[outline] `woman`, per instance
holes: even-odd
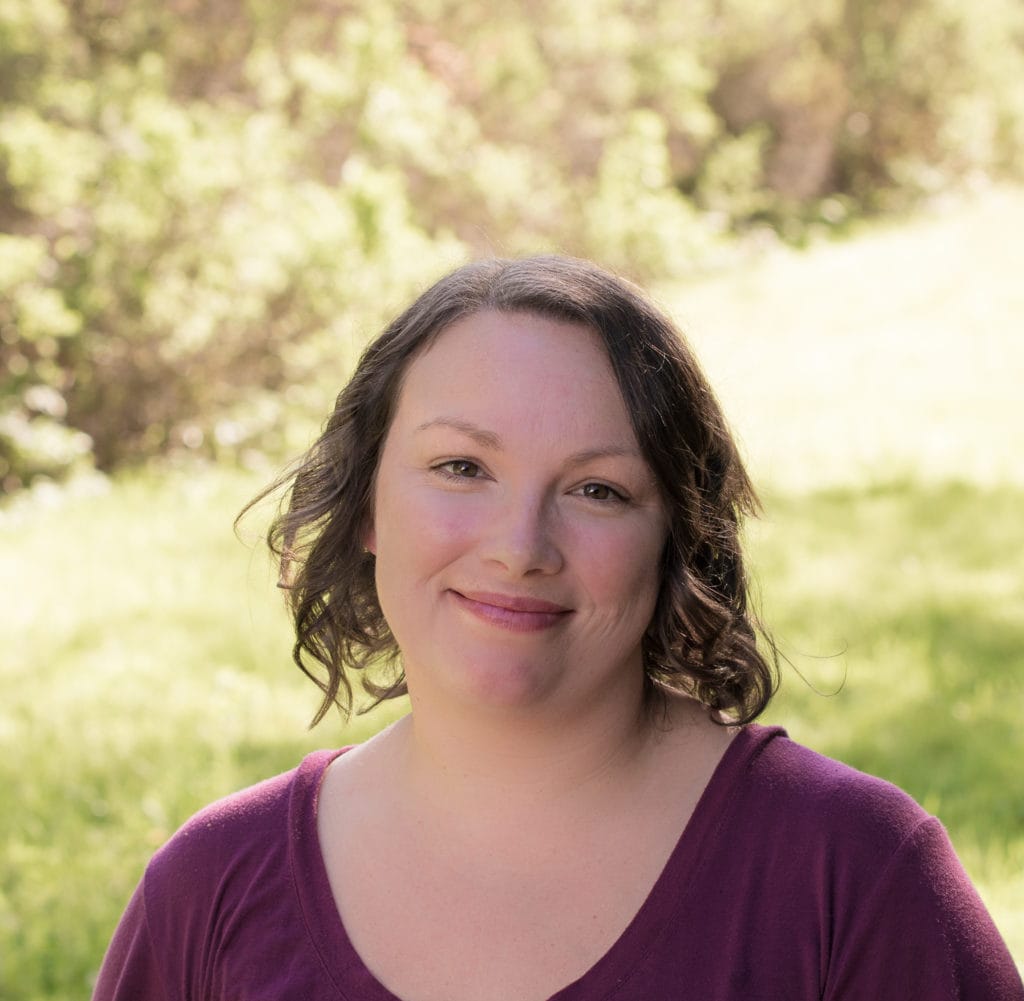
[[[192,819],[154,858],[110,946],[95,998],[279,998],[424,1001],[898,999],[1022,999],[1024,990],[1011,958],[937,823],[901,792],[792,743],[781,730],[751,724],[772,695],[775,673],[756,645],[738,538],[739,522],[757,503],[711,390],[675,330],[634,288],[586,263],[556,257],[469,264],[429,289],[368,348],[323,432],[293,477],[289,507],[271,530],[297,626],[296,659],[324,690],[318,720],[333,703],[351,707],[353,672],[378,700],[409,692],[413,712],[358,748],[314,754],[293,771],[215,804]]]

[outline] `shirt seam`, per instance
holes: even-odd
[[[633,978],[638,975],[643,966],[655,951],[658,944],[674,925],[674,921],[684,905],[685,894],[679,896],[658,932],[649,942],[646,948],[637,958],[632,967],[608,992],[601,995],[600,1001],[611,1001],[617,993],[625,989]],[[740,794],[740,783],[734,782],[728,794],[727,802],[720,813],[720,817],[708,834],[712,837],[718,833],[732,814],[737,800]],[[783,736],[783,732],[771,731],[762,736],[758,745],[751,751],[743,766],[743,774],[747,773],[764,752],[777,737]],[[707,853],[701,853],[693,872],[694,878],[703,871],[708,862]],[[709,783],[713,781],[717,772],[717,767]],[[685,827],[680,837],[685,835]]]
[[[295,844],[296,824],[301,822],[299,817],[293,817],[293,807],[297,790],[293,786],[290,792],[286,819],[289,854],[288,864],[290,880],[307,938],[327,978],[341,999],[354,1001],[336,978],[314,934],[299,883],[299,878],[296,870],[297,848]],[[320,772],[308,793],[313,799],[313,804],[304,803],[300,811],[303,821],[308,810],[312,815],[312,827],[311,836],[316,839],[315,850],[322,853],[318,833],[317,817],[320,792],[330,764],[349,748],[345,747],[329,753],[330,757],[320,768]],[[300,783],[301,764],[293,783]],[[337,920],[341,920],[339,912]]]
[[[161,950],[157,949],[149,916],[150,906],[149,902],[151,871],[148,866],[143,875],[141,888],[142,920],[143,927],[150,954],[153,958],[158,970],[158,979],[161,995],[164,1001],[169,1001],[170,996],[167,990],[168,979]]]
[[[938,827],[940,831],[944,829],[938,818],[928,815],[918,819],[911,829],[905,833],[892,850],[884,867],[879,871],[869,892],[863,899],[858,909],[868,913],[883,891],[889,876],[895,866],[897,861],[904,853],[910,843],[917,841],[922,831],[927,828]],[[836,951],[830,947],[828,967],[820,991],[822,1001],[827,998],[836,957]]]

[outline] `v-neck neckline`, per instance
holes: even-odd
[[[686,901],[688,888],[713,853],[705,849],[716,840],[716,833],[727,824],[742,785],[738,779],[774,729],[752,724],[741,728],[723,753],[665,864],[642,905],[610,948],[579,978],[554,993],[547,1001],[596,1001],[613,996],[643,964],[645,957],[658,947],[659,936],[672,926],[673,917]],[[329,979],[334,983],[339,997],[351,1001],[403,1001],[376,979],[354,948],[337,909],[320,844],[317,825],[317,812],[321,785],[329,764],[348,748],[309,756],[299,767],[289,806],[289,850],[291,874],[309,937]]]

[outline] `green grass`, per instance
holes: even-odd
[[[1020,333],[1024,294],[1015,248],[1024,225],[1024,193],[997,189],[964,202],[942,206],[908,224],[879,226],[848,242],[825,244],[806,254],[781,249],[698,285],[661,289],[661,296],[688,333],[744,443],[756,477],[794,489],[816,489],[825,484],[861,485],[867,480],[912,478],[934,482],[950,478],[978,483],[1024,482],[1024,422],[1020,406],[1024,343]]]
[[[765,718],[785,725],[792,736],[832,756],[900,785],[943,821],[1019,961],[1024,960],[1024,735],[1019,723],[1024,697],[1024,532],[1024,490],[1014,487],[982,488],[958,484],[925,487],[902,483],[863,490],[837,490],[801,496],[770,496],[766,521],[751,540],[767,620],[791,665],[784,665],[782,689]]]
[[[343,738],[336,727],[311,735],[305,728],[316,704],[315,691],[291,665],[287,621],[266,560],[234,539],[230,520],[258,483],[213,469],[204,474],[120,480],[109,494],[65,503],[57,509],[18,517],[0,531],[0,589],[15,600],[3,609],[5,646],[0,665],[0,788],[5,789],[0,834],[5,851],[0,869],[0,996],[8,999],[85,997],[109,934],[149,855],[201,804],[291,766],[312,747],[368,735],[366,725]]]
[[[1019,962],[1024,961],[1024,742],[1019,720],[1024,702],[1024,482],[1019,459],[1024,431],[1011,385],[1024,364],[1018,331],[1021,300],[1005,248],[1024,220],[1024,195],[997,192],[947,213],[797,256],[782,251],[739,272],[666,293],[685,317],[765,485],[766,517],[749,529],[750,552],[766,618],[793,667],[783,666],[783,688],[768,717],[811,746],[898,783],[943,819]],[[236,472],[210,470],[122,477],[96,497],[65,495],[59,504],[26,503],[0,514],[0,618],[5,643],[0,654],[0,997],[13,1001],[85,997],[116,919],[152,850],[201,804],[294,764],[307,749],[362,738],[386,716],[365,719],[345,735],[334,721],[307,733],[317,693],[291,664],[288,625],[266,558],[233,538],[231,517],[260,483]]]

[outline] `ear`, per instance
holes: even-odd
[[[367,524],[362,533],[362,544],[364,551],[376,556],[376,537],[375,528],[372,521]]]

